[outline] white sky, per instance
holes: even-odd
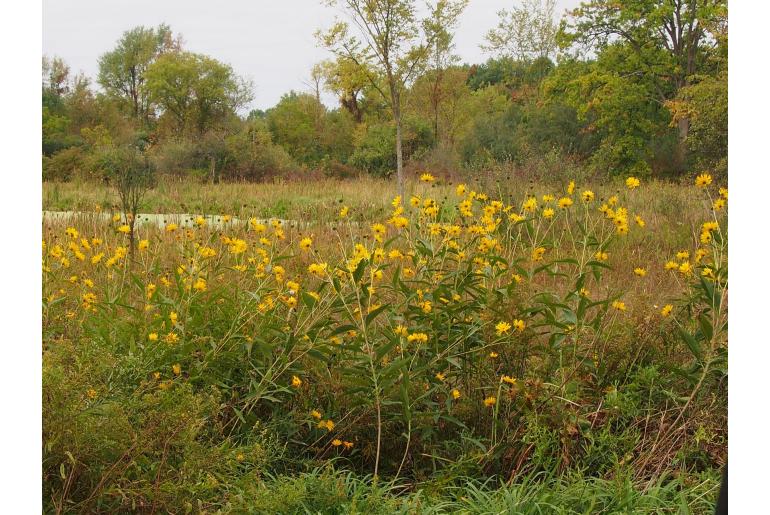
[[[166,22],[176,34],[182,34],[186,49],[205,54],[231,65],[238,74],[251,78],[255,84],[255,98],[251,106],[263,109],[275,105],[282,95],[293,89],[298,91],[308,89],[304,84],[314,63],[330,57],[327,51],[317,47],[313,34],[317,29],[330,27],[339,11],[323,6],[320,0],[222,0],[218,2],[193,0],[43,0],[43,54],[61,56],[70,66],[73,72],[82,72],[95,79],[98,70],[97,59],[103,53],[112,49],[124,31],[140,25],[153,26]],[[456,35],[456,51],[465,62],[478,63],[487,59],[479,47],[485,33],[497,24],[497,12],[503,8],[509,8],[519,3],[512,0],[471,0],[459,23]],[[557,0],[557,14],[578,5],[580,0]],[[331,105],[337,103],[328,95],[324,100]]]

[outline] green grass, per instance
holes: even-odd
[[[663,478],[650,485],[636,484],[627,475],[611,479],[599,479],[578,477],[560,478],[532,476],[502,486],[492,480],[481,482],[472,478],[456,477],[453,486],[437,489],[428,484],[413,490],[405,490],[405,486],[382,481],[374,482],[372,478],[326,467],[298,475],[270,477],[247,492],[240,492],[229,505],[227,509],[255,513],[390,514],[565,514],[648,514],[659,513],[700,514],[713,512],[720,482],[715,474],[704,474],[683,479]]]

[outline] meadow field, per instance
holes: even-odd
[[[609,2],[605,0],[305,0],[293,2],[237,2],[227,11],[215,3],[131,5],[145,23],[81,2],[46,2],[41,72],[42,288],[42,500],[45,513],[483,514],[713,513],[727,459],[727,345],[728,9],[726,0]]]
[[[721,468],[727,461],[727,189],[706,173],[685,182],[655,182],[624,176],[613,181],[546,183],[491,176],[464,183],[426,175],[409,181],[402,199],[393,182],[372,178],[302,182],[200,184],[164,178],[144,196],[139,213],[170,215],[160,223],[138,223],[132,248],[127,220],[111,187],[89,183],[43,183],[43,210],[73,212],[63,217],[43,219],[43,504],[50,513],[711,513],[716,502]],[[170,217],[186,213],[186,225]]]

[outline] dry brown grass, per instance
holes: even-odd
[[[325,180],[312,182],[200,184],[188,181],[169,180],[161,182],[157,188],[147,193],[142,212],[159,213],[229,214],[238,217],[278,218],[318,223],[314,226],[290,231],[288,235],[290,239],[310,232],[316,241],[330,251],[338,247],[339,238],[361,230],[355,225],[346,225],[342,231],[326,224],[338,221],[338,210],[343,206],[350,206],[349,221],[360,224],[367,233],[369,224],[387,217],[395,190],[394,182],[373,178],[362,178],[353,180]],[[647,224],[645,231],[634,231],[619,245],[610,250],[610,262],[614,269],[608,272],[606,283],[627,291],[632,304],[648,307],[658,304],[662,298],[680,290],[680,284],[662,269],[664,262],[680,249],[694,249],[705,209],[702,195],[692,186],[660,182],[646,183],[632,195],[626,195],[623,183],[578,185],[578,191],[589,189],[595,192],[597,199],[606,199],[613,195],[619,195],[621,205],[628,205],[629,214],[641,216]],[[113,189],[103,185],[68,183],[43,183],[43,209],[51,210],[93,211],[98,208],[108,211],[117,210],[117,199]],[[513,183],[485,180],[485,184],[469,182],[471,188],[482,188],[492,196],[519,202],[527,195],[559,194],[564,187],[532,183]],[[431,185],[409,182],[406,196],[414,194],[446,202],[452,209],[456,202],[453,183]],[[77,220],[78,227],[97,226],[97,221],[84,215]],[[648,274],[644,281],[637,281],[633,271],[636,266],[647,268]],[[153,231],[148,226],[143,231]]]

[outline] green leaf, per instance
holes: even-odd
[[[303,303],[306,307],[313,307],[317,300],[308,293],[304,291],[301,294],[301,296]]]
[[[390,306],[386,305],[388,304],[385,304],[368,313],[365,319],[365,323],[367,326],[381,313]]]
[[[346,324],[348,325],[343,325],[339,326],[335,329],[329,334],[329,337],[332,337],[348,331],[351,330],[357,330],[357,326]]]
[[[308,355],[320,361],[324,361],[325,362],[327,361],[327,357],[325,354],[318,350],[314,349],[311,349],[307,351]]]
[[[377,361],[381,360],[383,356],[384,356],[394,348],[398,343],[400,339],[394,338],[383,345],[379,346],[375,351],[375,356]]]
[[[562,333],[554,333],[550,336],[549,341],[549,345],[553,347],[557,347],[561,345],[565,339],[566,335]]]
[[[454,424],[464,429],[468,429],[468,428],[463,422],[456,418],[448,415],[442,414],[441,414],[439,418],[445,420]]]
[[[242,411],[233,406],[232,408],[235,413],[236,414],[238,419],[243,423],[246,424],[246,421],[242,413]]]
[[[698,361],[702,361],[703,357],[702,349],[700,344],[694,337],[686,331],[680,328],[679,333],[681,337]]]
[[[699,317],[699,323],[701,331],[706,341],[711,341],[713,337],[713,328],[711,322],[705,314],[701,313]]]
[[[369,262],[368,260],[362,259],[358,264],[353,274],[354,283],[358,284],[362,277],[365,269]]]

